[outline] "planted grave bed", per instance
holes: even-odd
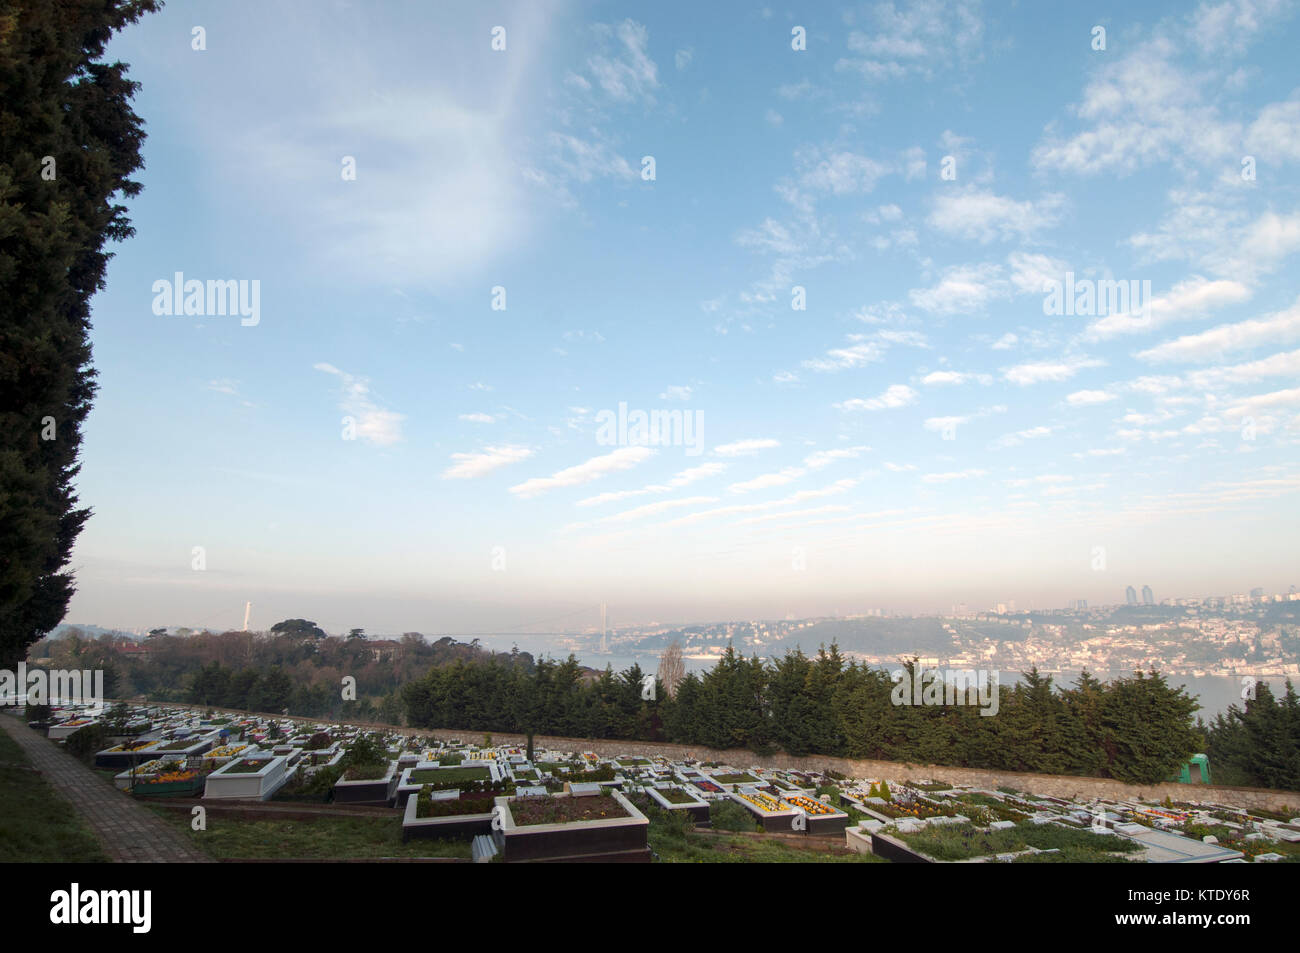
[[[764,782],[746,772],[730,772],[732,773],[714,774],[711,780],[720,785],[737,785],[760,784]]]
[[[697,826],[710,826],[710,810],[707,802],[682,788],[674,787],[646,789],[651,799],[664,810],[683,813],[689,816]]]
[[[786,794],[783,800],[806,815],[805,830],[810,835],[842,834],[848,823],[849,818],[846,812],[838,810],[823,802],[801,794]]]
[[[796,816],[802,816],[799,812],[773,797],[754,790],[732,792],[730,797],[756,817],[765,830],[769,832],[792,832],[796,830],[795,823]]]
[[[402,826],[403,843],[416,838],[438,839],[449,837],[468,837],[491,833],[496,797],[491,794],[472,793],[461,797],[457,791],[436,792],[422,789],[418,795],[409,797],[405,803]],[[454,795],[449,797],[440,797],[441,793]]]
[[[387,806],[393,803],[399,778],[395,761],[348,767],[332,789],[335,802],[360,805]]]
[[[138,777],[131,793],[140,797],[188,797],[200,795],[204,792],[206,784],[206,776],[195,770],[172,770],[161,772],[142,782]]]
[[[650,861],[647,837],[649,820],[618,791],[607,794],[585,795],[562,794],[549,796],[495,799],[501,820],[496,834],[505,862],[561,860],[626,861]]]
[[[290,769],[285,758],[281,756],[268,757],[264,755],[257,755],[230,762],[208,775],[203,795],[205,799],[250,799],[267,800],[295,774],[297,769]]]

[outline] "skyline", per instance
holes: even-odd
[[[142,195],[128,202],[136,236],[118,246],[93,314],[100,392],[86,427],[79,495],[95,511],[73,551],[78,587],[66,617],[131,628],[230,618],[311,618],[329,630],[489,630],[606,601],[631,620],[814,617],[888,605],[917,614],[957,604],[1121,602],[1126,584],[1166,593],[1284,591],[1295,582],[1300,482],[1300,288],[1284,278],[1300,246],[1300,84],[1285,69],[1298,30],[1294,3],[1235,1],[1195,6],[1163,2],[1107,20],[1086,9],[991,9],[969,2],[850,6],[804,11],[622,11],[584,4],[496,4],[446,12],[401,3],[358,15],[344,3],[306,6],[291,24],[251,4],[167,8],[115,37],[108,54],[129,63],[147,133]],[[175,277],[246,283],[257,313],[169,314]],[[636,412],[670,439],[638,444]]]

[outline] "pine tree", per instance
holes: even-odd
[[[0,667],[13,668],[30,645],[61,622],[75,587],[66,567],[75,541],[91,512],[78,504],[74,488],[82,431],[96,388],[89,341],[91,297],[104,286],[107,241],[121,241],[134,233],[116,196],[136,196],[141,186],[129,177],[141,167],[142,122],[129,105],[138,85],[127,80],[125,64],[99,62],[113,34],[160,6],[155,0],[24,0],[6,4],[0,16],[0,335],[0,591]]]

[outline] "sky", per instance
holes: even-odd
[[[1297,3],[1269,0],[1121,4],[775,4],[230,2],[172,4],[116,37],[108,54],[129,64],[146,130],[142,194],[128,203],[136,236],[118,246],[93,312],[100,391],[85,430],[79,493],[94,512],[73,553],[78,586],[67,620],[108,626],[239,626],[251,600],[253,629],[304,616],[332,631],[482,631],[560,617],[595,625],[603,601],[612,623],[933,611],[1014,601],[1021,608],[1121,602],[1125,585],[1151,585],[1157,598],[1286,589],[1300,581],[1300,286],[1300,84]],[[218,307],[207,281],[244,281],[244,313]],[[188,307],[175,308],[176,275],[203,283]]]

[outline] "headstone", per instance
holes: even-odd
[[[496,845],[492,837],[488,835],[478,835],[473,838],[471,849],[472,859],[474,863],[489,863],[498,852]]]

